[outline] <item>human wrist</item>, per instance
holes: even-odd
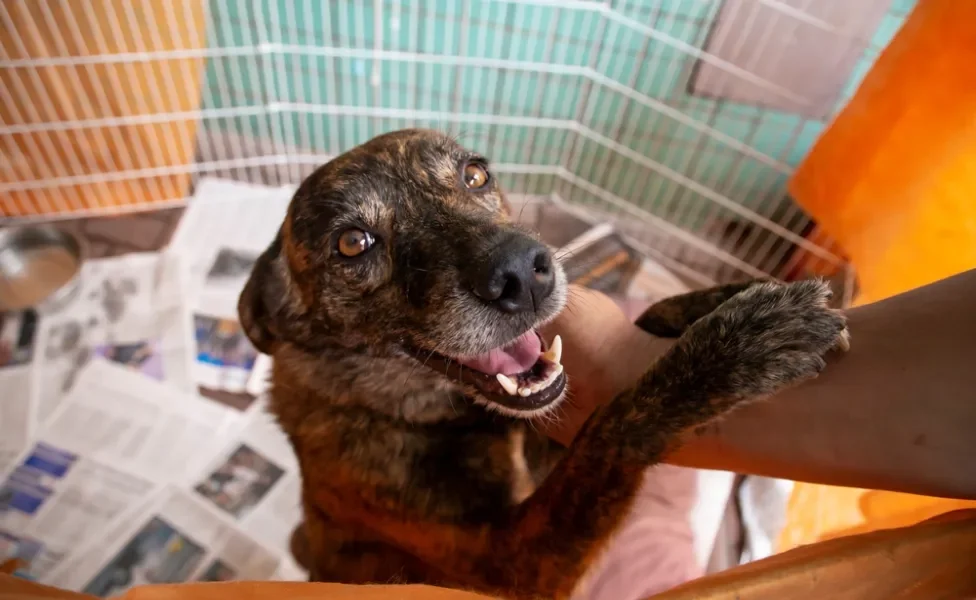
[[[570,376],[570,401],[558,420],[544,424],[542,428],[554,439],[564,444],[569,444],[593,411],[634,386],[651,365],[672,345],[674,340],[653,337],[625,320],[620,325],[608,325],[602,333],[603,344],[588,347],[595,348],[584,357],[567,357],[566,369]],[[581,348],[578,343],[570,342],[570,347]]]
[[[605,388],[601,394],[607,401],[633,387],[637,382],[664,353],[673,345],[676,340],[656,337],[630,324],[625,331],[618,332],[616,338],[616,347],[604,366],[606,370]]]

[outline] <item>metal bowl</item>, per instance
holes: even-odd
[[[0,229],[0,311],[20,310],[32,307],[41,313],[55,312],[63,308],[74,298],[79,286],[79,274],[83,259],[83,247],[77,238],[50,225],[38,225]]]

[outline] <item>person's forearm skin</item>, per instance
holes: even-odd
[[[818,379],[741,410],[698,434],[689,434],[686,444],[671,455],[668,462],[693,467],[727,470],[827,484],[890,490],[945,497],[976,498],[976,270],[873,304],[849,310],[850,352],[834,356]],[[623,372],[638,372],[661,353],[661,342],[641,333],[632,340],[631,364]]]
[[[758,404],[746,408],[691,440],[671,457],[672,462],[684,465],[756,473],[799,480],[952,497],[976,498],[976,271],[972,271],[887,300],[848,311],[852,350],[832,361],[818,379]]]

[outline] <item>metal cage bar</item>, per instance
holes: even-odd
[[[205,174],[269,185],[294,184],[331,156],[384,131],[418,125],[446,130],[492,157],[512,193],[543,199],[554,196],[625,228],[647,252],[700,283],[754,276],[786,277],[804,263],[826,272],[843,271],[846,262],[823,236],[809,237],[812,222],[785,194],[788,176],[832,114],[805,117],[691,94],[688,83],[702,63],[720,70],[725,85],[748,85],[803,107],[811,101],[756,72],[756,60],[739,65],[709,51],[708,41],[723,2],[719,0],[463,0],[354,2],[338,0],[182,0],[157,4],[149,0],[9,0],[0,5],[0,201],[2,218],[24,220],[136,210],[186,201],[197,178]],[[735,7],[752,24],[730,41],[735,48],[750,43],[758,56],[783,39],[811,27],[864,55],[834,110],[841,106],[884,42],[884,31],[865,40],[863,24],[828,22],[812,10],[814,0],[740,0]],[[885,18],[887,30],[901,22],[913,1],[894,0]],[[763,27],[755,24],[759,8],[775,12]]]

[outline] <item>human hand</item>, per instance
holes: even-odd
[[[548,341],[558,334],[563,339],[562,363],[569,378],[569,396],[560,407],[554,419],[540,424],[543,430],[555,440],[567,445],[595,408],[633,385],[655,360],[669,348],[674,340],[661,339],[648,334],[636,327],[615,302],[603,293],[571,285],[567,305],[556,319],[543,328],[543,335]]]

